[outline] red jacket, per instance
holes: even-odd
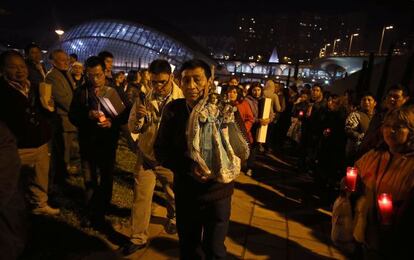
[[[254,121],[254,116],[248,103],[246,100],[244,100],[242,101],[236,105],[237,108],[242,118],[248,135],[249,143],[252,144],[253,142],[253,137],[251,131]]]

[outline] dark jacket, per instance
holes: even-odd
[[[293,105],[292,111],[292,115],[290,116],[297,118],[302,121],[306,118],[305,117],[307,110],[309,106],[309,102],[307,101],[303,101],[299,103]]]
[[[313,145],[319,142],[320,137],[323,130],[321,122],[323,117],[327,110],[326,100],[322,100],[321,102],[315,103],[310,103],[308,109],[312,109],[310,115],[306,115],[308,111],[305,111],[305,117],[303,121],[302,129],[303,133],[303,137],[306,141],[307,145]]]
[[[28,69],[29,74],[28,79],[31,83],[32,87],[36,86],[38,89],[39,84],[45,80],[46,70],[43,64],[41,66],[43,70],[43,74],[39,71],[35,64],[29,60],[26,60],[26,64]]]
[[[58,128],[62,127],[65,132],[76,132],[77,130],[74,125],[70,123],[68,118],[68,114],[73,96],[73,92],[75,87],[75,83],[71,75],[68,71],[62,71],[54,67],[47,73],[46,77],[45,82],[52,85],[52,94],[55,104],[56,112],[60,119],[56,123]]]
[[[22,182],[20,178],[20,161],[15,138],[4,123],[0,121],[0,245],[1,259],[18,259],[24,249],[27,236],[28,225],[24,200],[24,195]]]
[[[75,125],[78,129],[78,133],[81,156],[87,156],[89,155],[98,149],[104,149],[113,152],[116,150],[121,125],[127,123],[127,113],[125,112],[121,114],[116,118],[112,118],[102,105],[101,110],[107,118],[111,118],[112,125],[110,128],[102,128],[98,126],[98,121],[93,119],[89,118],[89,110],[97,110],[98,100],[92,89],[90,88],[88,84],[86,84],[75,90],[69,112],[69,119],[73,125]]]
[[[324,172],[330,178],[336,180],[344,168],[345,160],[345,146],[346,142],[345,125],[345,120],[346,112],[344,108],[337,111],[332,111],[328,110],[323,113],[320,124],[322,129],[320,133],[319,143],[315,144],[317,147],[317,159],[319,164],[320,170]]]
[[[51,138],[51,127],[43,109],[39,107],[34,91],[31,88],[27,97],[11,86],[8,83],[4,78],[0,78],[0,120],[6,124],[15,136],[18,144],[18,148],[36,148],[48,142]]]
[[[186,128],[190,112],[185,99],[177,99],[168,104],[165,108],[160,125],[157,138],[154,145],[155,154],[157,161],[167,168],[171,169],[174,173],[174,188],[176,196],[181,198],[190,199],[201,203],[205,202],[209,202],[226,198],[232,195],[234,186],[233,182],[227,184],[219,183],[213,180],[203,183],[199,182],[190,175],[192,168],[194,162],[187,156],[188,153],[186,135]]]
[[[0,207],[1,209],[9,204],[10,201],[14,194],[18,189],[18,185],[20,176],[20,159],[18,153],[16,142],[15,138],[4,123],[0,121]]]
[[[43,74],[39,71],[34,63],[28,60],[26,60],[26,64],[29,72],[28,79],[30,81],[31,85],[31,89],[33,93],[36,98],[37,106],[41,106],[39,96],[40,96],[39,89],[39,84],[45,80],[46,70],[43,64],[42,63],[42,67],[44,74]]]
[[[31,87],[30,85],[30,90],[35,99],[36,104],[34,105],[39,108],[40,112],[44,114],[49,120],[53,120],[53,113],[52,113],[44,108],[43,107],[40,101],[40,83],[45,82],[45,77],[47,72],[45,67],[43,63],[41,65],[43,72],[39,71],[35,64],[29,60],[26,60],[26,64],[29,72],[28,79],[30,81]]]
[[[383,123],[384,118],[387,111],[383,110],[375,114],[371,120],[368,129],[365,134],[365,136],[360,146],[357,154],[357,158],[359,158],[366,153],[372,149],[377,147],[378,143],[379,145],[383,139],[382,134],[380,129]]]

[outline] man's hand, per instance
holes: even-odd
[[[54,100],[52,99],[54,98],[50,98],[48,102],[48,106],[53,107],[54,109],[55,104]]]
[[[98,119],[100,115],[98,110],[90,110],[89,113],[89,118],[93,120],[94,120]]]
[[[147,111],[145,106],[143,105],[138,105],[140,106],[136,107],[136,113],[137,119],[143,118],[143,117],[147,115],[148,112]]]
[[[203,183],[207,181],[208,181],[208,176],[206,176],[204,172],[200,166],[196,163],[194,163],[192,169],[193,167],[193,175],[196,180]]]
[[[112,125],[111,120],[108,118],[106,118],[106,120],[102,122],[99,122],[97,123],[99,127],[104,128],[110,128]]]
[[[270,119],[268,118],[264,119],[259,119],[259,122],[261,126],[265,126],[269,124],[270,123]]]

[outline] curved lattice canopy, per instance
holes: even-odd
[[[76,53],[80,61],[85,61],[89,56],[96,55],[101,51],[105,50],[111,52],[114,56],[114,63],[113,65],[115,69],[146,67],[155,59],[161,58],[167,60],[172,64],[179,67],[184,61],[193,58],[199,58],[195,52],[178,41],[158,31],[143,25],[124,21],[104,20],[94,21],[82,24],[74,27],[63,35],[60,41],[61,48],[68,53]]]

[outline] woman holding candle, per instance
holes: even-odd
[[[362,244],[365,252],[364,256],[369,259],[407,259],[411,251],[411,244],[409,239],[403,239],[413,234],[414,230],[414,136],[414,106],[409,106],[392,111],[386,115],[382,128],[384,143],[381,148],[369,151],[361,159],[356,162],[356,168],[358,168],[364,189],[363,194],[356,204],[354,222],[355,226],[353,234],[355,239]]]

